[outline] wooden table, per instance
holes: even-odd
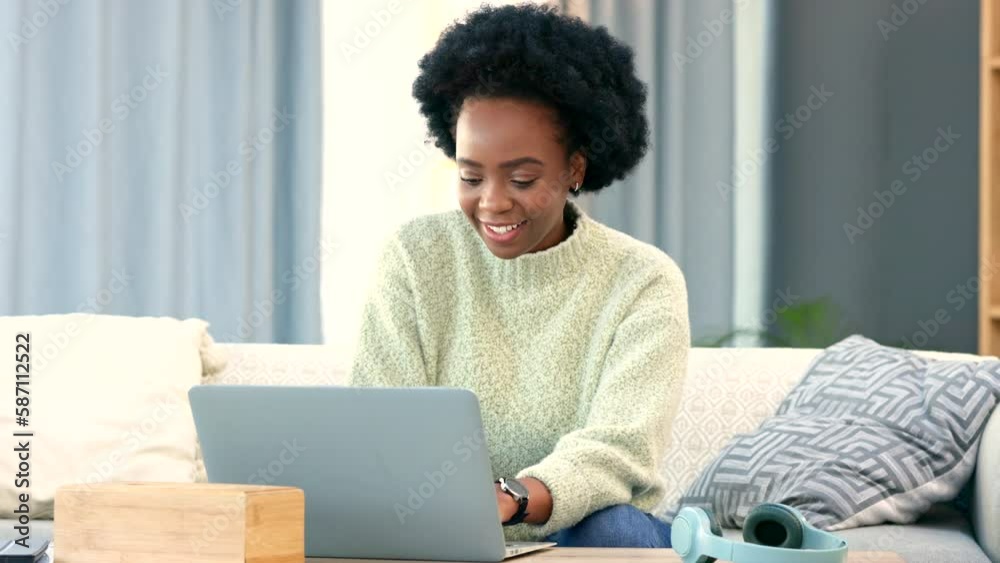
[[[554,548],[532,553],[506,560],[512,563],[626,563],[637,562],[680,563],[681,559],[671,549],[611,549],[589,548]],[[858,551],[849,553],[847,563],[906,563],[902,557],[892,552],[871,552]],[[306,558],[307,563],[371,563],[378,560],[360,559]],[[420,563],[409,560],[405,563]]]

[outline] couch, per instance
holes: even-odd
[[[696,348],[691,351],[679,407],[670,435],[663,438],[668,443],[662,471],[667,485],[667,496],[655,512],[665,512],[734,433],[751,431],[775,410],[781,400],[797,381],[818,350],[733,348],[721,349]],[[917,522],[904,525],[881,525],[838,532],[853,549],[895,551],[911,563],[1000,563],[1000,415],[994,414],[982,438],[976,472],[962,496],[968,501],[936,505]],[[218,344],[228,363],[222,372],[203,380],[207,384],[343,385],[346,381],[349,365],[322,346],[295,345]],[[34,531],[43,537],[51,534],[51,522],[35,522]],[[736,540],[741,532],[727,529],[723,534]],[[924,353],[932,357],[952,357],[956,354]],[[11,522],[2,522],[6,530]]]

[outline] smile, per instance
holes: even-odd
[[[518,235],[522,227],[527,223],[527,219],[518,223],[503,225],[491,225],[483,223],[484,233],[488,238],[497,242],[508,242]]]
[[[498,234],[504,234],[509,232],[522,226],[526,222],[517,223],[517,224],[501,226],[485,225],[487,229],[488,229]]]

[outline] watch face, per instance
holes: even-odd
[[[527,489],[516,479],[507,479],[505,481],[509,489],[518,495],[526,498],[529,494]]]

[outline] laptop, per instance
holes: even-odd
[[[498,512],[490,461],[477,397],[468,390],[445,388],[363,388],[316,386],[205,385],[192,387],[189,396],[209,482],[292,486],[305,490],[305,555],[311,557],[443,560],[454,561],[496,561],[556,545],[548,542],[505,543]]]

